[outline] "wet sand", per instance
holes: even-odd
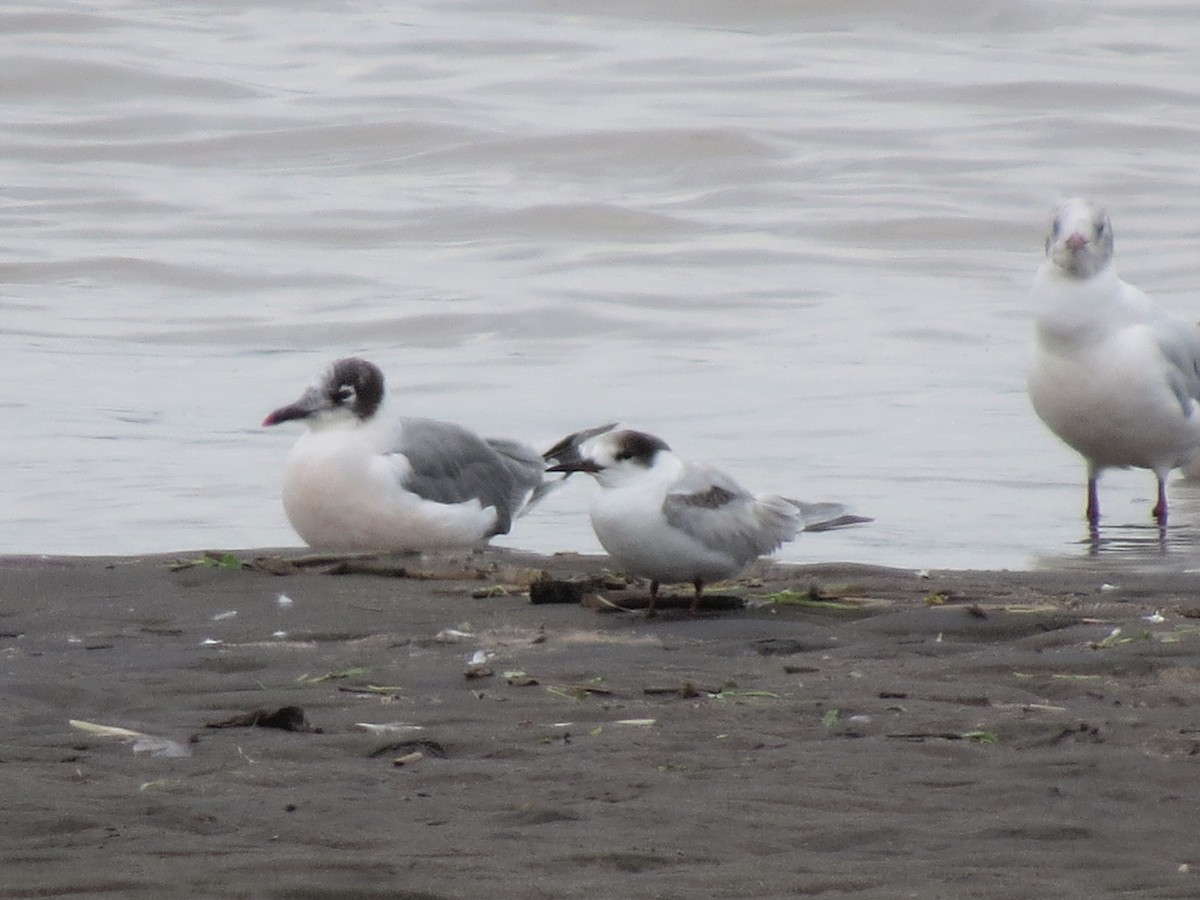
[[[603,574],[605,559],[489,552],[357,562],[340,576],[327,565],[289,565],[290,555],[256,550],[194,566],[199,557],[0,559],[0,643],[4,687],[0,718],[0,897],[543,898],[849,897],[862,898],[1200,897],[1196,827],[1200,777],[1200,599],[1195,576],[1076,571],[927,573],[835,565],[787,567],[763,563],[752,578],[713,592],[748,599],[746,608],[645,616],[612,609],[639,590],[589,586],[583,603],[531,604],[527,587],[542,571],[556,581]],[[286,706],[302,709],[305,731],[245,724]],[[146,737],[104,735],[71,721],[129,729]]]

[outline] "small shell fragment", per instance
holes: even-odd
[[[354,727],[359,730],[374,734],[396,734],[424,730],[424,726],[399,722],[381,723],[371,723],[362,722],[355,723]]]

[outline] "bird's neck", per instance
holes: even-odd
[[[635,468],[612,468],[603,470],[597,475],[597,479],[604,488],[612,490],[630,490],[634,492],[653,491],[657,487],[669,488],[680,476],[683,469],[683,462],[670,451],[659,451],[655,456],[653,466],[647,469]]]
[[[1078,278],[1048,260],[1041,268],[1035,281],[1034,294],[1038,304],[1036,329],[1039,341],[1048,348],[1089,344],[1101,340],[1115,328],[1122,327],[1139,318],[1125,303],[1123,286],[1111,264],[1088,278]]]
[[[308,418],[307,423],[311,431],[318,432],[351,431],[365,427],[370,420],[361,419],[348,410],[340,408],[332,410],[324,410]]]

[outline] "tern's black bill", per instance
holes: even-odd
[[[596,473],[602,470],[602,467],[592,460],[588,459],[579,459],[565,462],[547,467],[547,472],[562,472],[566,473],[579,472]]]

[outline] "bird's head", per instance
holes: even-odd
[[[340,422],[360,422],[371,418],[379,408],[384,395],[384,378],[379,368],[366,360],[355,358],[344,358],[336,361],[321,373],[297,401],[272,411],[262,422],[265,427],[292,420],[306,420],[312,427]]]
[[[1047,258],[1063,272],[1077,279],[1088,279],[1108,266],[1113,256],[1113,238],[1111,222],[1105,210],[1084,199],[1074,198],[1060,202],[1055,208],[1046,239],[1045,245]]]
[[[584,472],[594,475],[599,483],[605,487],[617,486],[642,475],[653,467],[660,452],[670,452],[669,446],[658,437],[642,432],[629,430],[604,433],[585,444],[579,458],[549,467],[548,472]]]

